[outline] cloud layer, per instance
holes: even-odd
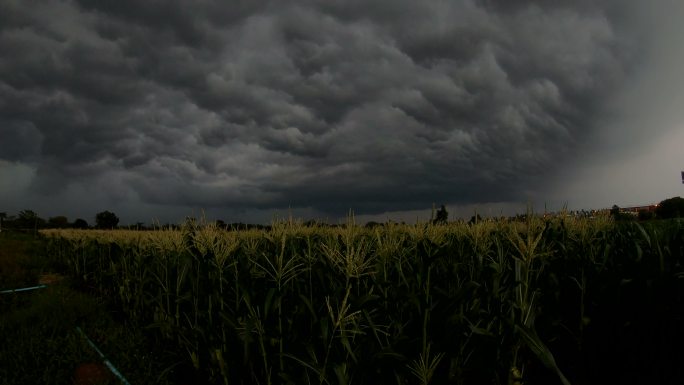
[[[36,171],[29,189],[35,194],[101,194],[104,204],[124,200],[161,206],[269,209],[307,207],[322,213],[339,213],[351,207],[364,214],[424,208],[435,202],[464,203],[522,201],[539,192],[545,179],[594,132],[607,100],[617,93],[634,64],[638,36],[625,33],[626,18],[609,2],[581,2],[485,1],[384,1],[239,2],[239,6],[223,2],[145,1],[32,3],[6,0],[0,6],[0,144],[0,160],[28,165]]]

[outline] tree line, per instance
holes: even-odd
[[[5,229],[32,230],[51,228],[63,228],[86,229],[90,228],[107,229],[113,229],[118,227],[119,219],[116,214],[108,210],[97,213],[94,218],[94,223],[93,227],[84,219],[78,218],[71,222],[66,216],[55,216],[47,219],[41,218],[35,211],[26,209],[21,211],[16,215],[9,215],[5,212],[0,212],[0,230]],[[684,217],[684,198],[674,197],[662,201],[658,204],[654,212],[641,212],[636,216],[623,213],[617,205],[613,206],[609,213],[617,220],[632,220],[636,219],[643,220],[677,218]],[[228,230],[263,228],[268,228],[269,226],[240,223],[228,223],[217,219],[216,224],[221,228]],[[443,204],[438,211],[433,210],[431,222],[435,224],[444,224],[448,222],[448,212]],[[305,225],[318,225],[337,226],[324,224],[313,220],[305,222]],[[469,223],[475,223],[483,219],[477,214],[470,219]],[[384,225],[382,223],[370,222],[365,226],[371,227]],[[134,227],[140,229],[148,229],[139,221]],[[166,225],[165,227],[174,227],[174,225]]]
[[[679,218],[684,217],[684,198],[678,197],[675,197],[666,199],[657,204],[654,211],[646,210],[641,210],[634,215],[623,212],[619,206],[613,205],[610,211],[611,216],[616,220],[621,221],[637,220],[666,219]]]
[[[33,230],[49,228],[67,228],[84,229],[93,228],[108,229],[117,228],[120,219],[113,212],[105,211],[97,213],[94,219],[94,226],[91,226],[85,219],[77,218],[72,222],[65,216],[56,216],[45,219],[41,217],[33,210],[26,209],[21,211],[16,215],[9,215],[5,212],[0,212],[0,229]]]

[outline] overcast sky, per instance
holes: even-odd
[[[274,214],[337,220],[351,208],[361,219],[427,219],[433,203],[446,204],[453,216],[469,216],[475,208],[488,216],[523,211],[528,201],[538,209],[574,209],[647,204],[684,193],[679,172],[684,168],[684,23],[684,2],[677,0],[530,1],[492,0],[416,1],[412,0],[242,1],[44,1],[0,0],[0,210],[12,214],[31,208],[44,218],[60,214],[93,222],[95,213],[105,210],[117,212],[123,223],[160,221],[177,222],[187,215],[202,215],[227,221],[268,222]]]

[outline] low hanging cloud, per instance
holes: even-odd
[[[87,1],[43,2],[4,1],[0,7],[0,148],[1,160],[30,165],[36,170],[30,189],[35,194],[52,194],[79,185],[102,193],[103,203],[122,198],[154,205],[265,209],[306,207],[325,213],[354,208],[362,214],[429,207],[433,201],[460,204],[525,200],[540,189],[544,179],[594,131],[606,100],[618,92],[634,62],[637,37],[624,32],[628,18],[615,10],[614,2],[454,1],[386,1],[239,2],[241,6],[222,2],[146,1],[91,2]]]

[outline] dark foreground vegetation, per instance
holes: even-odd
[[[67,271],[53,259],[45,255],[45,240],[34,236],[5,230],[0,233],[0,291],[33,287],[44,283],[46,288],[21,292],[0,294],[0,385],[48,384],[61,385],[116,384],[120,383],[102,364],[102,360],[75,328],[80,327],[121,371],[132,384],[168,383],[164,365],[172,361],[172,357],[154,348],[142,329],[131,327],[115,310],[108,307],[106,299],[86,289],[71,278],[54,273]],[[88,368],[95,367],[102,372],[96,376],[87,376]]]
[[[540,218],[529,215],[525,222],[484,221],[471,224],[359,227],[305,227],[293,222],[274,224],[269,231],[227,232],[214,225],[187,223],[179,231],[73,231],[73,229],[47,233],[46,254],[61,271],[73,278],[72,287],[85,288],[94,295],[76,301],[85,313],[83,320],[62,321],[70,324],[43,334],[45,342],[59,339],[76,345],[70,321],[114,322],[122,334],[102,338],[114,353],[125,339],[127,353],[111,360],[138,360],[151,345],[156,366],[145,369],[159,376],[155,380],[177,383],[260,384],[681,384],[684,362],[684,221],[615,222],[609,218]],[[30,371],[37,364],[32,361],[12,363],[13,371]],[[19,340],[10,343],[10,349],[29,349]],[[86,310],[99,306],[107,312],[95,314]],[[106,304],[91,304],[92,298],[106,298]],[[122,370],[140,370],[124,362]]]

